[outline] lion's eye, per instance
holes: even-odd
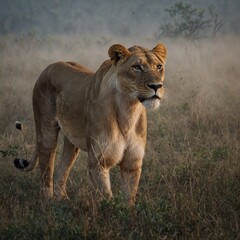
[[[135,65],[131,67],[133,68],[132,69],[135,71],[142,71],[142,69],[140,65]]]
[[[157,65],[157,69],[158,71],[162,70],[162,65],[160,64]]]

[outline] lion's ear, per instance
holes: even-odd
[[[167,48],[161,43],[160,43],[155,46],[157,47],[154,47],[152,51],[159,57],[161,61],[165,62],[167,54]]]
[[[118,61],[122,59],[131,53],[123,46],[119,44],[115,44],[111,46],[108,51],[108,54],[110,58],[114,65],[116,65]]]

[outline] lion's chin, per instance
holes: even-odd
[[[153,110],[158,108],[160,105],[160,99],[156,98],[149,98],[151,99],[147,99],[143,101],[142,100],[142,104],[148,109],[153,109]]]

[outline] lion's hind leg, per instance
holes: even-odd
[[[39,165],[41,173],[42,187],[41,191],[43,199],[45,200],[49,200],[53,198],[53,180],[54,164],[56,152],[57,143],[58,131],[55,132],[52,132],[52,134],[48,134],[48,141],[38,141],[38,143]],[[42,138],[45,139],[47,138]]]
[[[46,99],[42,99],[41,104],[45,105],[45,109],[39,107],[42,106],[38,104],[34,104],[34,113],[36,130],[37,148],[38,155],[39,161],[39,165],[41,173],[41,178],[42,184],[41,193],[44,200],[48,200],[53,198],[53,179],[54,165],[58,138],[58,134],[60,129],[57,120],[56,122],[55,114],[53,110],[53,106],[48,102],[49,98],[44,98]],[[52,108],[47,107],[51,106]]]
[[[79,155],[80,149],[75,147],[65,136],[64,139],[64,145],[63,149],[62,158],[58,165],[56,182],[54,192],[55,190],[55,193],[56,199],[60,200],[61,199],[68,199],[67,193],[66,190],[66,185],[67,179],[69,175],[73,165],[74,165],[75,161]]]
[[[44,200],[48,200],[53,198],[53,179],[54,165],[56,153],[57,144],[58,140],[58,134],[60,130],[59,125],[57,119],[57,101],[56,90],[54,86],[51,82],[48,75],[50,70],[47,68],[40,76],[34,87],[33,94],[33,106],[35,123],[36,131],[37,151],[39,160],[39,165],[41,173],[42,188],[41,189],[42,196]]]

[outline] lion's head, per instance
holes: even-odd
[[[145,107],[153,109],[157,108],[160,104],[160,100],[162,99],[164,91],[163,84],[165,73],[165,66],[164,68],[167,52],[167,48],[162,44],[158,44],[154,49],[150,50],[137,46],[132,47],[127,49],[123,46],[119,44],[115,44],[109,48],[108,52],[111,60],[116,70],[117,78],[117,84],[118,90],[125,95],[127,99],[133,100],[140,101]]]

